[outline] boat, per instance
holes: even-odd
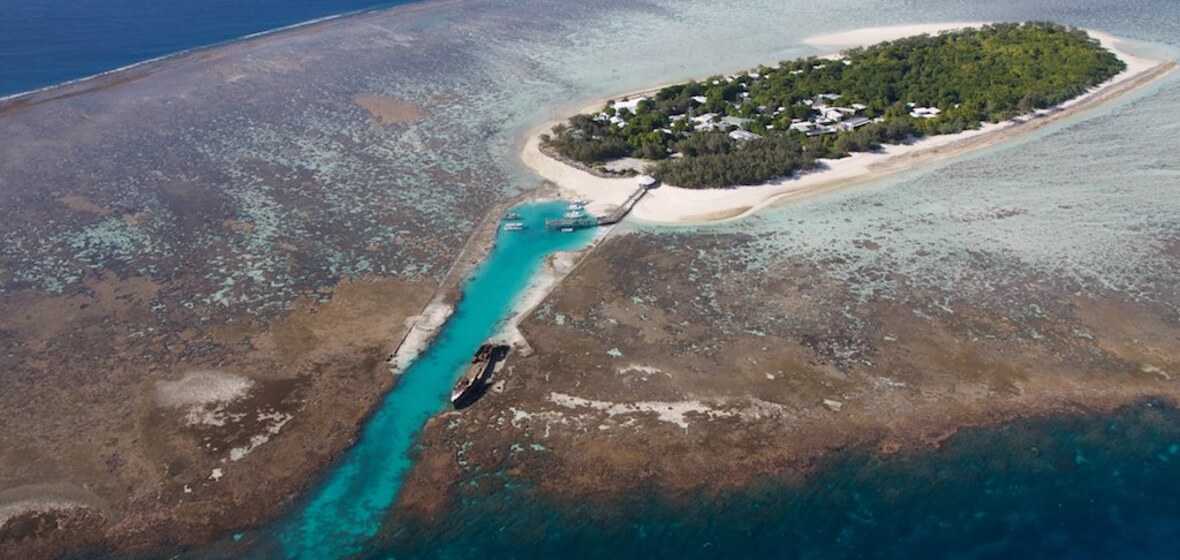
[[[510,213],[506,213],[503,217],[504,220],[518,220],[522,217],[517,213],[513,212],[508,212]]]
[[[483,343],[475,353],[467,370],[458,380],[454,386],[451,396],[451,403],[458,408],[467,405],[477,397],[484,385],[488,377],[495,369],[495,364],[507,354],[508,347],[506,346]]]
[[[561,232],[566,233],[573,232],[575,228],[566,226],[567,227],[562,227],[560,230]]]
[[[565,218],[570,219],[578,219],[584,217],[584,214],[580,211],[569,211],[565,213]]]
[[[510,222],[505,224],[503,229],[507,231],[519,231],[524,229],[526,227],[522,223],[516,222]]]

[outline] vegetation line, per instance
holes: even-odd
[[[646,160],[649,172],[668,184],[695,189],[758,184],[815,167],[819,158],[839,159],[853,152],[873,151],[888,143],[905,143],[921,136],[956,133],[1056,105],[1079,96],[1121,72],[1127,66],[1083,30],[1048,22],[996,24],[932,35],[920,35],[847,51],[837,58],[808,58],[782,62],[775,68],[763,66],[739,75],[721,76],[664,87],[654,95],[609,102],[598,114],[578,114],[541,137],[544,148],[605,174],[607,161],[628,157]]]

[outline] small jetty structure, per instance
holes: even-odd
[[[565,232],[614,224],[624,219],[646,193],[659,185],[658,180],[648,175],[643,175],[638,178],[638,188],[619,206],[609,214],[601,216],[592,216],[585,211],[583,201],[577,201],[570,204],[564,218],[546,220],[546,229],[552,231],[561,231]]]

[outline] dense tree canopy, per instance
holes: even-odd
[[[868,151],[917,136],[954,133],[1055,105],[1080,95],[1125,69],[1125,64],[1081,30],[1043,21],[1020,24],[998,24],[934,35],[922,35],[845,51],[841,60],[814,57],[783,62],[776,67],[763,67],[735,76],[719,76],[667,87],[630,109],[609,105],[598,115],[577,115],[545,137],[549,147],[566,157],[591,165],[626,156],[659,161],[652,171],[664,182],[686,187],[714,187],[759,183],[813,166],[816,159],[846,156],[849,152]],[[817,107],[838,105],[873,122],[837,128],[838,122],[827,122]],[[829,123],[823,133],[792,129],[808,122]],[[914,107],[937,108],[938,115],[912,116]],[[728,133],[739,128],[760,136],[756,139],[733,137]]]

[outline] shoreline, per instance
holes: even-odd
[[[1038,407],[1018,402],[997,410],[971,410],[979,413],[974,419],[953,423],[952,427],[906,438],[890,437],[895,431],[864,429],[835,446],[811,445],[768,454],[749,461],[720,460],[729,468],[696,472],[702,465],[693,465],[671,476],[657,469],[634,473],[632,465],[610,463],[593,465],[602,473],[584,474],[577,471],[592,468],[591,464],[565,464],[566,456],[556,463],[567,470],[565,478],[554,478],[553,464],[537,460],[538,453],[513,461],[510,468],[515,484],[533,484],[536,492],[557,504],[594,504],[607,507],[627,493],[646,491],[670,500],[706,497],[711,500],[732,492],[745,492],[765,483],[804,487],[831,470],[842,458],[861,456],[886,461],[928,458],[943,451],[946,446],[974,431],[1000,431],[1014,423],[1102,419],[1130,409],[1158,404],[1174,409],[1180,408],[1176,396],[1150,392],[1131,392],[1112,396],[1090,396],[1068,395],[1046,398]],[[487,446],[471,447],[468,454],[471,465],[461,466],[445,462],[445,455],[464,440],[450,438],[439,425],[446,415],[435,418],[429,426],[429,448],[440,454],[427,456],[422,462],[438,468],[428,473],[421,468],[413,470],[414,485],[399,501],[395,518],[415,517],[437,522],[450,512],[463,492],[427,493],[424,488],[457,487],[461,482],[476,478],[481,469],[489,468],[495,457]],[[512,435],[519,435],[517,423],[529,423],[534,413],[513,409],[514,417],[508,416],[509,436],[493,444],[510,445]],[[917,423],[907,418],[906,426],[919,432]],[[818,418],[808,418],[808,424],[822,423]],[[641,441],[628,438],[633,444],[642,445]],[[572,445],[588,445],[587,440]],[[551,447],[540,453],[553,453]]]
[[[1143,58],[1118,48],[1121,39],[1099,31],[1085,29],[1089,34],[1126,63],[1127,68],[1116,76],[1082,95],[1056,106],[1000,123],[985,123],[978,129],[947,135],[929,136],[908,144],[885,145],[878,152],[859,152],[838,160],[820,160],[821,168],[764,184],[720,189],[688,189],[667,185],[653,190],[632,209],[631,215],[645,222],[664,225],[688,225],[718,223],[741,219],[779,202],[806,198],[873,181],[898,172],[959,156],[1009,140],[1079,114],[1118,98],[1169,74],[1176,66],[1174,62]],[[590,210],[598,215],[618,206],[635,188],[633,178],[603,178],[556,160],[541,152],[539,136],[567,118],[544,123],[530,130],[518,154],[523,164],[543,178],[557,184],[562,195],[591,200]],[[866,28],[805,38],[802,42],[816,48],[845,49],[923,33],[934,33],[966,27],[975,27],[988,22],[947,22],[939,23]],[[657,91],[664,86],[654,86],[606,98],[618,99]],[[581,113],[601,107],[607,99],[585,103]]]
[[[0,110],[9,102],[19,102],[40,94],[44,94],[60,88],[84,84],[110,77],[156,63],[165,62],[204,51],[233,45],[286,32],[300,30],[331,21],[349,17],[362,15],[388,8],[370,8],[325,16],[240,36],[203,45],[187,48],[108,69],[92,74],[66,80],[51,84],[13,93],[0,95]]]
[[[611,225],[598,228],[593,239],[585,246],[579,249],[550,253],[530,282],[513,303],[507,316],[502,325],[493,336],[511,345],[524,357],[531,355],[533,350],[527,339],[520,330],[520,324],[538,308],[567,276],[583,264],[586,260],[610,235],[615,226]]]
[[[149,76],[171,64],[183,63],[191,58],[220,55],[217,51],[248,46],[259,40],[269,40],[279,36],[320,31],[338,23],[387,11],[397,10],[415,12],[444,8],[474,0],[412,0],[404,4],[384,5],[347,11],[243,35],[211,43],[186,48],[95,73],[27,90],[0,95],[0,114],[25,107],[38,105],[58,99],[71,97]]]

